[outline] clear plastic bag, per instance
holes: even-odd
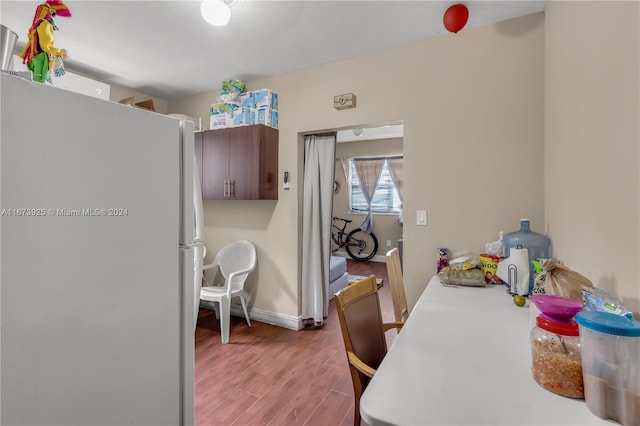
[[[629,319],[633,319],[633,312],[619,300],[603,290],[595,287],[585,287],[582,288],[584,301],[585,301],[585,309],[588,310],[600,312],[607,312],[623,316]]]
[[[53,73],[56,77],[60,77],[64,75],[66,73],[64,68],[64,64],[62,59],[60,56],[56,56],[53,63]]]
[[[479,268],[464,269],[466,270],[452,268],[450,265],[442,269],[438,275],[439,279],[446,285],[453,285],[466,286],[481,287],[487,285],[483,272]]]

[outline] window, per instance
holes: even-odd
[[[378,214],[399,214],[401,211],[401,200],[397,190],[393,183],[387,161],[385,159],[372,201],[372,212]],[[350,213],[367,213],[368,207],[361,189],[360,184],[353,159],[349,160],[349,180],[350,184],[349,199]],[[399,157],[387,157],[390,159]]]

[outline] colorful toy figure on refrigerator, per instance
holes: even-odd
[[[71,14],[67,6],[60,0],[47,0],[46,2],[38,6],[36,10],[33,22],[28,32],[28,40],[23,51],[20,55],[28,69],[32,71],[33,80],[40,82],[45,82],[49,77],[49,70],[54,69],[54,61],[56,64],[55,74],[60,75],[64,74],[61,58],[67,59],[67,52],[63,49],[58,49],[54,47],[54,40],[53,31],[58,29],[53,20],[55,16],[71,17]]]
[[[448,250],[445,248],[439,248],[439,254],[437,268],[437,272],[439,273],[444,267],[448,266]]]

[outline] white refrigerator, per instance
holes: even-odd
[[[194,423],[194,332],[199,296],[203,250],[202,204],[194,157],[193,123],[104,100],[97,99],[1,73],[0,196],[0,425],[186,425]]]

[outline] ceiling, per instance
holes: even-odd
[[[396,125],[387,125],[371,127],[346,129],[344,130],[338,130],[336,134],[336,143],[353,142],[375,140],[393,138],[402,138],[404,128],[402,124],[398,124]]]
[[[424,0],[403,1],[397,0],[344,0],[340,1],[318,0],[237,0],[231,10],[231,22],[225,27],[215,27],[206,23],[200,16],[200,1],[134,1],[64,0],[73,15],[69,18],[56,17],[55,46],[69,51],[69,59],[64,62],[67,69],[111,83],[128,87],[151,96],[169,100],[220,89],[222,81],[233,78],[249,81],[303,69],[441,35],[456,37],[445,29],[442,22],[443,13],[456,1]],[[461,1],[469,8],[469,19],[464,30],[542,11],[546,1],[540,0]],[[0,23],[18,34],[17,50],[21,50],[25,43],[28,29],[39,1],[1,0],[0,5]]]

